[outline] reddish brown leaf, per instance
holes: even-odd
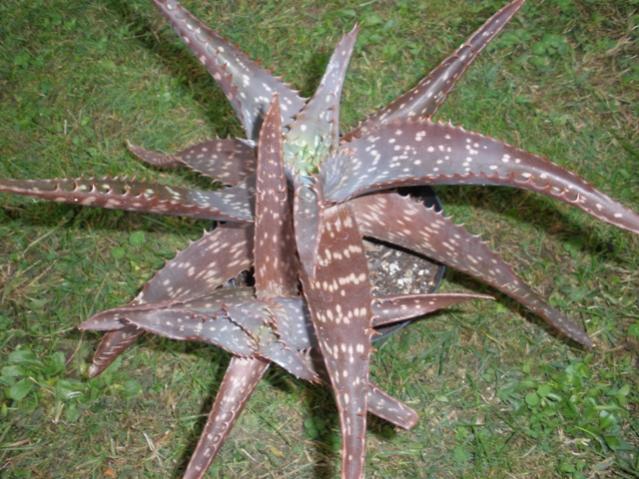
[[[257,170],[254,239],[255,288],[258,298],[273,296],[290,296],[298,294],[297,277],[298,268],[294,250],[294,241],[292,207],[292,199],[289,194],[283,160],[282,137],[279,100],[276,95],[264,118],[257,145],[258,161]]]
[[[253,139],[257,138],[261,116],[265,112],[274,93],[279,95],[281,103],[282,120],[285,125],[302,109],[304,102],[295,91],[254,62],[239,49],[210,29],[183,7],[176,0],[154,0],[155,5],[171,24],[176,32],[218,83],[233,107],[245,130],[248,138]]]
[[[269,363],[257,358],[239,358],[233,357],[228,367],[203,431],[183,477],[185,479],[202,479],[220,448],[243,408],[268,368]]]
[[[383,419],[397,426],[407,430],[414,427],[419,419],[418,414],[411,408],[379,389],[376,385],[369,383],[368,394],[368,408],[370,412]]]
[[[301,297],[296,299],[297,309],[276,309],[272,312],[269,304],[254,298],[251,288],[218,289],[207,297],[181,303],[145,304],[116,308],[98,314],[81,324],[78,329],[96,331],[129,328],[134,325],[138,331],[143,330],[175,340],[206,342],[217,346],[233,354],[243,356],[256,355],[277,364],[298,378],[314,382],[319,381],[313,365],[306,356],[305,351],[312,347],[307,329],[299,348],[292,344],[277,329],[277,325],[285,321],[296,322],[299,328],[309,327],[303,312]],[[285,318],[283,316],[295,311],[297,316]]]
[[[325,163],[324,175],[324,195],[327,200],[340,202],[363,193],[406,185],[433,184],[472,184],[510,186],[537,192],[575,206],[598,219],[639,234],[639,215],[594,188],[578,176],[543,158],[494,139],[449,125],[433,123],[425,119],[409,118],[387,124],[371,133],[343,145],[339,154]]]
[[[200,341],[215,345],[234,355],[244,357],[252,356],[258,351],[258,346],[246,332],[243,328],[234,322],[224,310],[218,310],[216,314],[204,315],[199,314],[192,310],[184,308],[166,308],[162,309],[147,310],[139,309],[129,311],[123,321],[151,333],[171,339],[189,341]]]
[[[212,294],[213,290],[236,276],[241,272],[250,268],[252,261],[252,227],[235,226],[230,224],[226,224],[218,226],[177,254],[175,258],[167,263],[145,286],[133,304],[152,303],[159,303],[167,301],[184,301]]]
[[[252,288],[241,288],[223,288],[217,289],[196,300],[185,302],[168,298],[163,302],[149,303],[144,302],[140,303],[132,302],[128,305],[110,309],[96,314],[79,325],[77,329],[96,331],[112,331],[125,327],[124,321],[129,313],[146,312],[174,307],[190,309],[197,313],[201,311],[206,311],[202,314],[208,314],[208,312],[222,310],[227,303],[255,302]]]
[[[119,355],[133,344],[143,332],[134,326],[128,326],[118,330],[106,333],[102,338],[93,356],[92,363],[89,368],[88,375],[91,378],[95,377],[104,371]]]
[[[303,277],[304,292],[326,368],[334,391],[339,412],[342,437],[342,478],[363,478],[365,444],[368,377],[371,348],[372,320],[370,285],[368,281],[368,271],[361,238],[354,218],[347,206],[340,205],[322,210],[319,235],[319,245],[314,275]]]
[[[277,298],[264,300],[272,314],[277,333],[286,343],[290,347],[298,351],[305,351],[316,346],[316,340],[312,337],[313,327],[308,317],[305,305],[300,297],[294,298]],[[410,429],[416,424],[418,416],[412,409],[400,401],[386,394],[373,384],[369,382],[368,395],[368,402],[367,406],[370,413],[388,421],[396,426],[406,429]],[[314,374],[319,374],[326,379],[324,371],[318,371]],[[314,369],[317,363],[310,361],[310,368]]]
[[[288,346],[299,351],[304,351],[309,349],[314,346],[312,337],[313,331],[313,326],[309,316],[305,303],[301,297],[291,297],[285,298],[281,297],[279,298],[265,298],[264,302],[270,312],[272,317],[274,330],[278,337],[285,341]]]
[[[218,191],[209,191],[188,189],[115,178],[80,178],[76,179],[10,180],[0,180],[0,191],[53,201],[65,203],[147,213],[186,216],[196,218],[247,223],[252,221],[252,214],[249,200],[251,192],[243,187],[233,187]]]
[[[453,293],[440,293],[438,294],[424,294],[376,297],[373,300],[372,306],[373,310],[373,326],[378,327],[421,316],[471,300],[482,299],[495,299],[490,296],[477,294]]]
[[[213,290],[250,267],[252,259],[252,228],[225,224],[208,233],[182,251],[153,277],[144,287],[138,296],[133,300],[132,305],[181,301],[211,294]],[[91,377],[98,375],[120,354],[130,346],[143,333],[140,329],[130,326],[123,329],[106,333],[102,340],[94,356],[90,370]],[[103,316],[102,321],[119,321],[119,315],[109,317]],[[91,328],[94,317],[84,324],[87,329]]]
[[[509,296],[536,313],[555,329],[588,348],[592,347],[592,342],[582,328],[546,303],[524,283],[515,274],[503,260],[476,237],[469,234],[462,226],[456,225],[442,215],[406,197],[393,193],[387,193],[362,197],[348,202],[357,218],[358,225],[362,234],[395,244],[423,254],[455,269],[470,275]]]
[[[300,350],[291,345],[286,338],[282,336],[276,328],[277,322],[274,317],[274,313],[265,302],[254,300],[253,302],[244,300],[232,303],[228,302],[224,305],[225,315],[245,332],[255,350],[256,355],[274,362],[295,376],[315,383],[319,379],[312,363],[303,351],[310,348],[310,343]],[[304,317],[296,317],[295,321],[303,321]]]
[[[139,306],[137,308],[125,307],[108,310],[100,312],[81,323],[78,327],[79,330],[86,331],[106,331],[106,332],[119,330],[127,327],[125,321],[127,312],[136,311]],[[157,305],[145,305],[149,309],[157,309]]]
[[[306,352],[316,343],[311,337],[312,326],[308,318],[301,298],[277,298],[262,302],[252,299],[251,289],[247,288],[219,289],[211,297],[184,303],[182,311],[175,308],[157,312],[158,306],[146,305],[118,308],[97,315],[79,327],[85,330],[99,330],[109,327],[108,321],[116,322],[111,327],[131,330],[138,333],[143,330],[131,325],[126,318],[131,316],[135,323],[157,334],[177,340],[193,340],[216,344],[224,340],[223,349],[234,352],[252,353],[276,363],[299,378],[314,382],[318,382],[319,376],[314,363]],[[417,418],[416,413],[400,401],[387,395],[377,387],[371,384],[368,391],[369,409],[371,413],[405,429],[413,427]],[[206,328],[215,323],[216,317],[218,326],[226,325],[227,329],[221,332],[219,327],[212,339]],[[280,341],[269,332],[269,325],[274,326]],[[162,320],[172,322],[169,327],[162,324]],[[393,300],[388,298],[381,302],[385,304]],[[283,323],[289,326],[282,330]],[[179,315],[180,322],[175,321]],[[243,343],[238,347],[237,341]]]
[[[191,146],[177,153],[171,155],[145,149],[141,147],[128,143],[129,150],[141,160],[156,167],[165,168],[174,168],[182,165],[188,167],[197,172],[227,185],[235,185],[244,180],[255,172],[256,161],[254,148],[248,145],[244,141],[236,139],[213,139]]]
[[[368,118],[355,129],[344,136],[345,142],[369,132],[382,124],[398,119],[413,116],[432,117],[452,90],[467,68],[472,64],[479,54],[485,47],[507,24],[524,3],[524,0],[513,0],[492,16],[476,31],[451,55],[444,60],[413,88],[400,96],[388,105]]]

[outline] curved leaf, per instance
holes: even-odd
[[[452,54],[444,60],[414,87],[368,118],[355,129],[344,136],[344,140],[348,141],[371,131],[383,124],[401,118],[416,116],[429,118],[433,116],[452,90],[467,68],[471,65],[486,46],[507,24],[524,3],[525,0],[514,0],[502,8],[491,17],[476,31]]]
[[[203,430],[195,450],[188,464],[183,479],[201,479],[205,475],[207,470],[220,448],[246,403],[269,366],[269,363],[257,358],[241,358],[233,357],[230,362]]]
[[[467,185],[472,184],[510,186],[537,192],[573,205],[598,219],[624,229],[639,234],[639,215],[599,191],[578,176],[543,158],[500,141],[450,125],[434,123],[422,118],[408,118],[385,125],[371,133],[343,145],[337,155],[325,163],[323,174],[325,199],[340,202],[368,192],[408,185],[429,184]]]
[[[244,141],[236,139],[213,139],[193,145],[174,154],[166,154],[145,149],[127,142],[128,149],[141,160],[153,166],[161,168],[175,168],[179,166],[185,166],[197,172],[227,185],[236,185],[254,173],[256,165],[255,150]]]
[[[10,193],[57,202],[147,213],[184,216],[212,220],[221,220],[245,223],[252,222],[252,213],[250,205],[250,191],[243,187],[233,187],[218,191],[207,191],[168,186],[117,178],[76,178],[78,179],[0,180],[0,192]]]
[[[260,120],[267,108],[274,92],[279,95],[282,105],[282,122],[286,125],[303,107],[304,101],[294,90],[253,61],[238,48],[210,29],[175,0],[154,0],[155,5],[171,24],[176,32],[218,83],[233,107],[244,128],[249,139],[256,139],[259,130]]]
[[[358,225],[362,234],[405,247],[430,257],[444,264],[469,275],[497,289],[533,311],[559,332],[588,348],[592,347],[592,342],[582,328],[546,303],[514,274],[511,268],[496,254],[489,249],[478,237],[470,235],[462,226],[456,225],[443,215],[412,200],[394,193],[386,193],[357,198],[349,203],[357,218]]]

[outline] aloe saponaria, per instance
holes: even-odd
[[[136,301],[127,306],[102,312],[82,324],[80,329],[106,331],[110,334],[136,334],[145,331],[174,339],[201,341],[219,346],[233,355],[202,435],[184,475],[188,478],[201,477],[210,464],[242,408],[272,361],[302,379],[317,383],[325,373],[311,353],[318,348],[317,336],[322,339],[323,329],[314,330],[311,318],[298,291],[298,259],[289,253],[295,247],[291,201],[283,161],[279,104],[275,101],[265,117],[259,134],[254,225],[241,227],[223,225],[190,246],[164,267],[146,286]],[[348,295],[372,313],[365,317],[370,324],[365,328],[350,319],[350,312],[338,319],[347,338],[362,336],[362,344],[368,344],[374,328],[419,316],[469,299],[486,297],[466,294],[426,294],[374,298],[369,294],[351,290]],[[417,419],[417,414],[407,406],[385,394],[364,376],[351,384],[360,385],[355,398],[363,394],[371,412],[402,428],[411,428]],[[254,262],[255,288],[214,289],[220,282]],[[347,437],[357,438],[359,455],[363,455],[365,407],[347,420],[361,422],[359,433]],[[341,276],[330,275],[330,281],[351,280],[353,273],[350,261],[340,261],[346,273]],[[346,250],[359,258],[359,268],[367,268],[362,246]],[[234,251],[224,251],[227,262],[221,262],[219,247],[233,244]],[[315,303],[331,305],[332,301],[321,295]],[[346,362],[356,368],[368,367],[361,361]],[[370,290],[365,272],[359,286]],[[307,289],[312,292],[315,284],[322,284],[322,279],[316,279]],[[319,348],[325,354],[325,342],[319,341]],[[330,375],[336,368],[330,365],[326,372]],[[355,231],[356,243],[362,243],[359,234]],[[343,214],[346,207],[332,212]],[[354,466],[361,467],[360,456]],[[349,383],[347,376],[343,374],[342,381]]]
[[[49,200],[129,210],[227,221],[183,251],[151,280],[131,304],[99,314],[82,327],[108,331],[97,350],[90,373],[98,374],[145,330],[173,338],[206,341],[224,348],[234,355],[185,477],[202,477],[233,422],[271,361],[304,379],[330,382],[336,397],[342,434],[342,478],[363,478],[367,410],[406,428],[414,422],[412,412],[368,382],[368,366],[375,327],[469,298],[462,296],[416,296],[373,297],[361,237],[372,237],[424,255],[485,282],[535,312],[558,332],[589,349],[593,344],[583,328],[546,303],[516,275],[501,258],[463,228],[437,212],[393,191],[405,185],[470,184],[510,186],[532,191],[572,204],[596,218],[639,234],[639,216],[573,174],[540,157],[486,136],[430,120],[468,66],[523,5],[523,0],[513,0],[484,23],[465,43],[412,89],[341,137],[338,130],[340,98],[345,72],[358,35],[356,27],[338,43],[315,95],[308,101],[212,31],[174,0],[153,0],[157,7],[222,88],[246,132],[246,139],[209,140],[169,156],[131,145],[131,151],[146,163],[165,168],[185,166],[228,185],[219,191],[190,190],[119,179],[31,180],[0,180],[0,190]],[[243,289],[216,290],[221,284],[254,265],[255,291]],[[323,369],[311,360],[312,350],[321,355]]]

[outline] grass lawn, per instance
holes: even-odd
[[[501,295],[496,302],[471,304],[408,327],[378,348],[371,370],[376,382],[420,412],[420,424],[410,432],[397,431],[380,421],[370,420],[366,476],[373,478],[594,478],[639,477],[639,238],[599,223],[579,211],[533,194],[507,189],[475,187],[437,188],[448,214],[482,237],[552,304],[584,324],[598,346],[588,353],[552,336],[535,317]],[[229,357],[215,348],[146,337],[96,380],[86,380],[87,365],[99,337],[78,332],[74,327],[96,311],[128,302],[156,269],[210,225],[201,221],[57,205],[0,195],[0,478],[178,478],[193,449]],[[29,178],[124,175],[176,184],[208,184],[187,172],[163,172],[142,166],[125,149],[125,140],[170,152],[207,137],[243,136],[221,91],[163,21],[149,0],[5,0],[0,3],[0,177]],[[639,210],[639,6],[638,0],[531,0],[470,69],[437,117],[500,138],[555,160],[635,210]],[[362,28],[344,90],[342,131],[411,86],[499,8],[506,0],[288,1],[184,1],[198,16],[309,96],[315,89],[335,42],[358,21]],[[330,392],[299,382],[275,367],[253,396],[207,477],[216,478],[333,478],[339,469],[339,427]],[[467,278],[449,271],[442,289],[494,292]]]

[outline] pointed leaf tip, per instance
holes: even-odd
[[[184,216],[203,219],[232,221],[242,223],[252,222],[252,214],[250,204],[250,191],[246,188],[237,186],[220,191],[205,191],[143,182],[133,179],[104,177],[100,178],[22,180],[0,180],[0,192],[11,193],[56,202],[137,212]]]
[[[272,92],[279,93],[282,104],[282,120],[284,125],[289,124],[291,120],[303,107],[304,101],[294,90],[253,61],[242,51],[209,28],[178,2],[173,0],[154,0],[155,4],[195,56],[206,68],[222,89],[242,124],[249,139],[257,138],[261,118],[268,106]]]
[[[116,331],[109,331],[103,336],[94,354],[91,365],[89,369],[89,377],[92,378],[100,374],[123,352],[136,342],[143,332],[134,326],[126,326]]]
[[[256,181],[255,207],[254,246],[255,281],[256,293],[259,297],[297,295],[297,262],[293,252],[295,248],[292,211],[293,207],[283,161],[282,127],[281,122],[279,96],[275,94],[262,124],[258,140],[257,151],[258,161]]]
[[[352,55],[359,29],[356,24],[353,29],[340,40],[329,61],[325,72],[315,93],[299,114],[286,135],[287,155],[287,162],[295,168],[303,172],[308,172],[336,149],[339,139],[339,116],[341,97],[346,71]],[[313,165],[306,164],[309,156],[312,157]]]
[[[396,244],[424,255],[471,276],[493,287],[517,301],[544,319],[549,325],[569,338],[588,348],[592,347],[592,341],[581,327],[545,302],[513,272],[509,265],[498,255],[489,249],[481,240],[470,234],[462,227],[453,223],[441,214],[396,193],[388,193],[365,196],[351,200],[349,204],[356,215],[359,227],[362,233],[392,244]],[[411,228],[406,228],[405,224],[410,224]]]
[[[183,479],[200,479],[204,477],[208,469],[242,410],[269,366],[269,363],[257,358],[241,358],[233,357],[230,362],[217,394],[196,448],[189,461]]]
[[[536,192],[575,206],[598,219],[639,234],[639,215],[593,187],[583,179],[546,159],[484,135],[421,118],[405,118],[384,125],[373,132],[343,144],[338,154],[325,163],[322,172],[325,185],[324,194],[329,201],[339,202],[370,192],[402,186],[426,184],[483,185],[509,186]]]
[[[170,155],[168,155],[155,151],[148,150],[134,144],[133,145],[128,139],[125,144],[131,153],[144,162],[159,168],[175,168],[180,165],[180,161]]]
[[[255,150],[244,141],[236,139],[214,139],[198,143],[174,154],[165,154],[145,149],[139,146],[127,142],[128,149],[137,157],[146,163],[159,168],[175,168],[181,166],[185,166],[203,175],[227,185],[235,185],[244,180],[255,172]]]
[[[378,327],[409,319],[418,317],[473,300],[494,300],[495,298],[489,295],[458,293],[431,293],[427,294],[418,294],[391,296],[377,297],[373,298],[373,326]]]
[[[521,0],[515,0],[506,5],[492,16],[461,45],[455,52],[445,59],[413,88],[400,96],[388,105],[366,119],[356,128],[344,136],[343,140],[347,141],[372,131],[381,125],[400,118],[406,118],[411,116],[430,117],[434,115],[453,89],[466,70],[475,60],[488,43],[504,28],[525,2]]]
[[[361,238],[353,214],[346,204],[322,209],[315,269],[313,276],[303,275],[303,286],[313,324],[324,361],[334,391],[339,413],[342,436],[342,476],[358,478],[363,475],[365,448],[367,397],[367,389],[371,348],[372,325],[371,296],[367,265]]]

